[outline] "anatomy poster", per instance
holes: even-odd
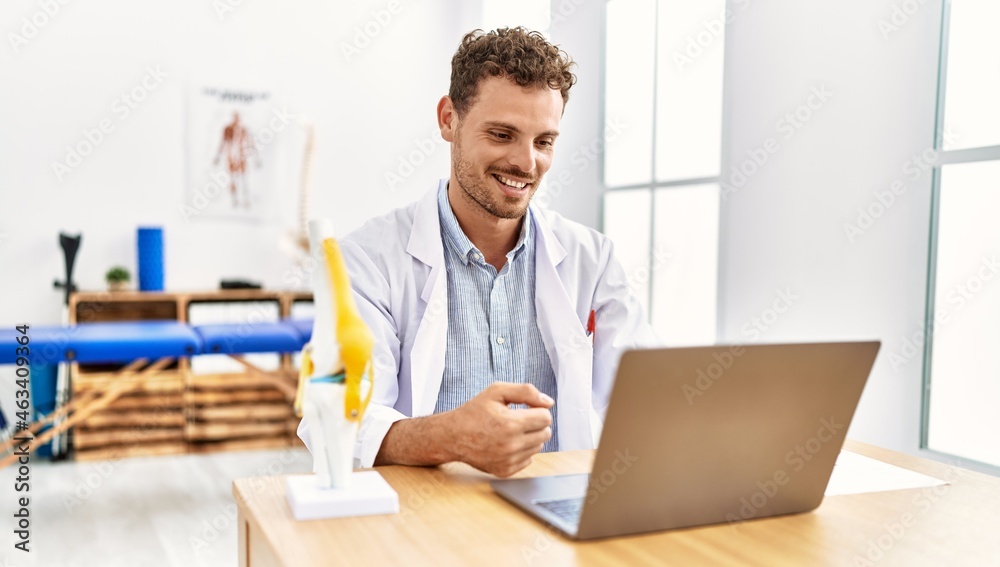
[[[275,101],[270,92],[246,89],[203,87],[190,92],[187,108],[187,136],[188,186],[180,208],[185,220],[221,218],[258,222],[273,219],[276,210],[280,209],[281,187],[288,187],[290,161],[288,137],[298,128],[295,117],[285,106]]]

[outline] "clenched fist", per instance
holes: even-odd
[[[434,465],[455,461],[465,462],[478,469],[502,477],[507,477],[526,467],[552,436],[552,419],[550,409],[555,401],[529,384],[515,384],[498,382],[491,385],[470,401],[455,410],[421,418],[400,420],[393,425],[386,435],[374,464]],[[525,404],[528,409],[511,409],[509,404]]]
[[[493,384],[467,403],[449,413],[453,430],[453,441],[458,459],[486,472],[502,477],[510,476],[530,464],[531,458],[542,450],[544,443],[550,439],[552,434],[552,416],[549,410],[554,404],[553,400],[529,384],[498,383]],[[531,406],[527,409],[511,409],[508,404],[523,404]]]

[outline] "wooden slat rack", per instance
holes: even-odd
[[[288,388],[274,382],[275,377],[294,388],[297,374],[291,354],[282,354],[279,369],[269,373],[270,384],[252,371],[212,374],[194,374],[189,359],[180,359],[154,374],[124,379],[142,380],[120,397],[76,426],[69,437],[77,460],[110,459],[133,456],[276,448],[301,445],[294,432],[298,422],[287,394]],[[309,292],[253,290],[219,290],[196,292],[77,292],[70,296],[70,324],[130,320],[172,320],[188,322],[189,307],[196,303],[276,302],[281,318],[289,317],[295,302],[311,302],[313,296]],[[74,363],[70,367],[71,398],[100,395],[118,380],[114,375],[125,365],[93,365]]]

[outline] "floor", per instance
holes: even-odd
[[[277,450],[136,458],[96,462],[50,462],[33,458],[30,465],[30,553],[13,548],[16,541],[13,512],[24,493],[15,492],[16,467],[10,466],[0,472],[0,567],[153,566],[235,566],[237,562],[236,510],[231,493],[231,482],[237,478],[310,472],[312,459],[304,448]]]

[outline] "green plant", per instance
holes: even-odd
[[[123,282],[121,283],[129,282],[131,278],[130,272],[122,266],[115,266],[108,270],[105,275],[105,278],[108,283]]]

